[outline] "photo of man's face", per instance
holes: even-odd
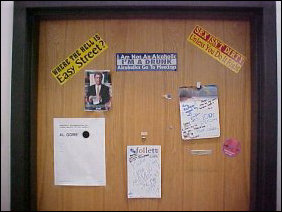
[[[102,75],[98,74],[96,74],[94,78],[95,80],[96,85],[100,85],[102,81]]]

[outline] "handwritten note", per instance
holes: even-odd
[[[127,146],[127,161],[128,183],[128,198],[161,198],[161,146],[155,146],[157,145],[151,146],[144,145],[140,146]]]
[[[220,135],[219,113],[217,91],[217,87],[213,85],[206,85],[208,86],[203,86],[199,89],[192,87],[183,87],[179,89],[180,105],[181,125],[182,139],[185,140],[195,139],[210,138],[219,137]]]

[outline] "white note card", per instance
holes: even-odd
[[[53,122],[54,124],[54,167],[55,185],[72,186],[105,186],[106,184],[105,150],[105,118],[54,118]]]
[[[161,198],[161,146],[157,145],[151,145],[153,146],[145,145],[139,146],[127,146],[127,166],[128,188],[128,198]]]
[[[181,125],[181,129],[182,139],[185,140],[198,139],[219,137],[220,135],[219,111],[218,102],[217,87],[214,85],[205,85],[200,88],[192,87],[183,87],[179,88],[180,107]]]

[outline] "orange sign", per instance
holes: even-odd
[[[236,73],[238,73],[242,67],[244,63],[246,58],[244,56],[234,49],[226,44],[224,42],[217,38],[201,27],[197,25],[187,39],[188,41],[189,42],[196,46],[211,56],[225,66]]]

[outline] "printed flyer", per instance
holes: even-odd
[[[145,145],[139,146],[127,146],[127,160],[128,194],[128,198],[161,198],[161,146],[155,145],[151,146]]]
[[[106,186],[106,175],[105,152],[105,118],[54,118],[54,167],[55,185],[68,186]]]

